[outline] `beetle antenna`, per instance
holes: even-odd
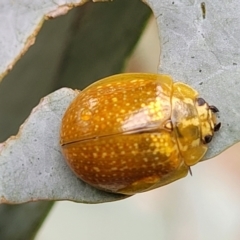
[[[192,171],[190,165],[188,169],[190,174],[192,177]]]

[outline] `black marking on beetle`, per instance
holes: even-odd
[[[196,100],[198,104],[198,106],[202,106],[207,102],[202,98],[197,98]]]
[[[218,108],[213,105],[209,106],[209,109],[214,113],[215,113],[219,112]]]
[[[221,127],[221,122],[220,122],[214,126],[214,132],[219,131],[219,130]]]
[[[204,138],[204,143],[208,144],[209,143],[212,141],[212,135],[206,135]]]

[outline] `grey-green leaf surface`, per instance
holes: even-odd
[[[211,158],[217,155],[229,147],[240,141],[240,103],[239,99],[240,87],[240,17],[240,2],[237,0],[230,0],[222,1],[218,0],[210,1],[190,1],[186,0],[164,1],[149,0],[147,1],[152,9],[157,20],[159,31],[161,46],[161,51],[159,72],[169,74],[173,76],[175,80],[185,82],[193,86],[206,101],[215,106],[220,110],[219,119],[222,123],[222,127],[210,145],[209,150],[203,160]]]
[[[21,1],[1,0],[0,7],[0,75],[0,80],[7,72],[11,70],[16,61],[25,53],[32,44],[34,44],[35,38],[45,18],[53,18],[57,16],[65,14],[74,6],[80,5],[84,3],[89,0],[81,0],[61,1],[57,0],[53,1],[45,1],[39,0],[31,1]]]

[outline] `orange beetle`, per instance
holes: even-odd
[[[97,188],[107,191],[129,195],[150,190],[170,183],[187,175],[189,167],[199,162],[207,150],[207,144],[211,141],[214,131],[218,131],[222,124],[216,122],[215,114],[219,110],[214,106],[209,106],[202,98],[198,98],[198,93],[188,85],[180,82],[174,83],[169,75],[141,73],[130,73],[111,76],[94,83],[82,91],[71,104],[64,115],[60,134],[62,150],[68,164],[76,175],[84,181]]]

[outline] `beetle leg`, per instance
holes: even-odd
[[[208,107],[210,108],[209,109],[214,113],[215,113],[219,112],[218,108],[212,105]]]
[[[219,122],[219,123],[214,125],[214,132],[219,131],[219,130],[221,126],[221,122]]]
[[[189,165],[188,169],[191,176],[192,176],[192,171],[190,166]]]

